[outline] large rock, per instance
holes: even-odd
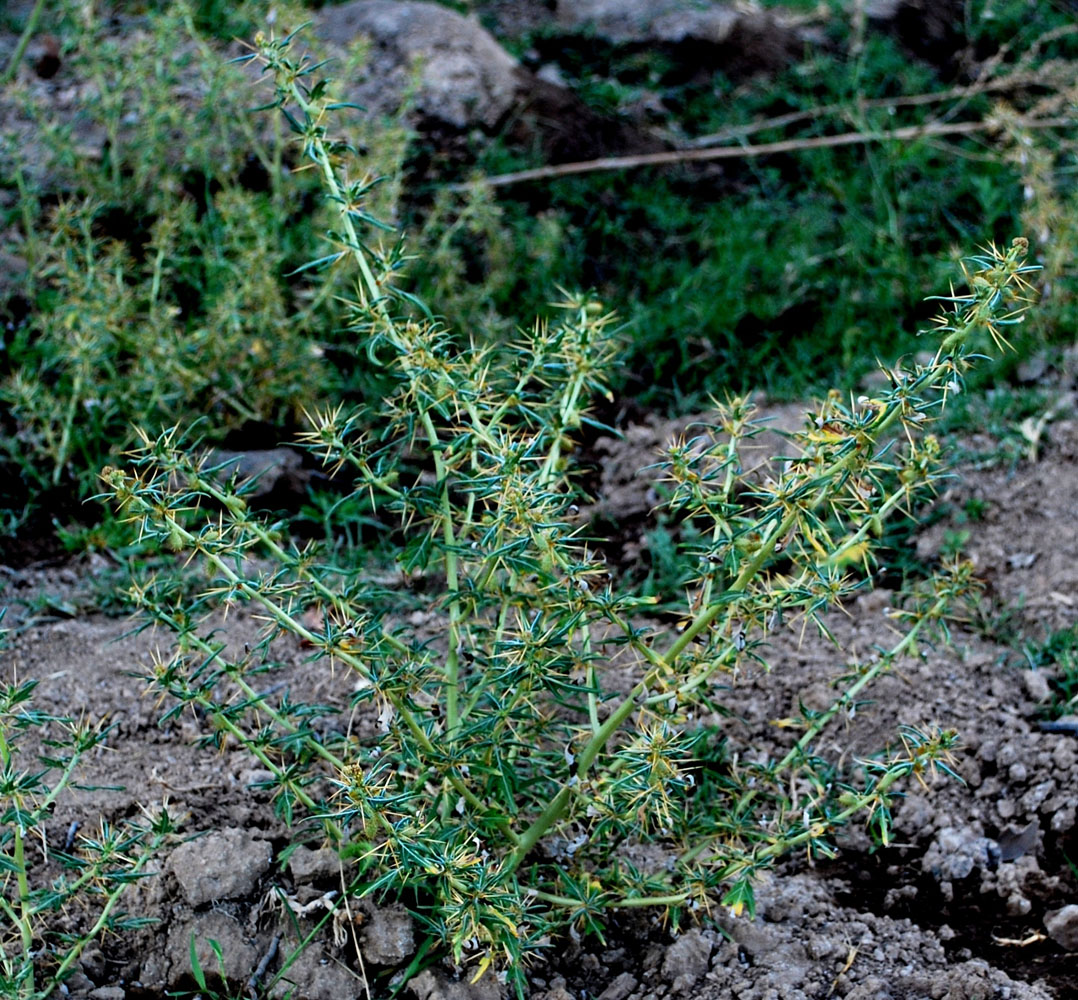
[[[364,35],[371,41],[369,56],[358,80],[348,82],[347,96],[376,114],[395,114],[400,110],[418,75],[418,89],[409,99],[416,115],[463,130],[478,125],[492,129],[512,107],[519,90],[517,63],[478,22],[436,4],[411,0],[355,0],[344,5],[324,8],[315,15],[315,31],[328,44],[345,48]]]
[[[1070,952],[1078,951],[1078,905],[1070,904],[1056,910],[1048,911],[1044,918],[1044,924],[1050,938],[1064,949]]]
[[[650,43],[678,44],[692,39],[718,44],[726,41],[743,16],[733,6],[695,3],[690,0],[558,0],[557,18],[560,25],[573,31],[588,28],[614,44]]]
[[[773,71],[785,65],[800,53],[806,42],[821,44],[822,36],[810,27],[805,18],[770,11],[745,9],[732,3],[702,2],[698,0],[558,0],[556,15],[561,27],[571,32],[591,31],[608,42],[617,45],[677,48],[682,58],[690,58],[702,68],[721,68],[739,75],[761,71]]]

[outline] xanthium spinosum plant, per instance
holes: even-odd
[[[988,342],[998,345],[1025,309],[1026,241],[971,258],[968,291],[944,298],[936,351],[928,363],[890,369],[879,395],[848,403],[836,392],[825,397],[765,480],[749,474],[741,456],[760,428],[745,398],[719,406],[715,427],[671,446],[662,467],[672,512],[705,527],[682,557],[699,566],[679,631],[646,618],[647,600],[621,594],[575,518],[572,444],[618,352],[612,315],[587,296],[565,295],[554,323],[538,322],[512,346],[461,342],[397,284],[405,250],[365,208],[375,178],[355,172],[356,152],[328,134],[336,104],[312,65],[291,55],[292,37],[258,39],[251,55],[275,81],[275,99],[338,213],[329,249],[312,267],[352,268],[357,280],[348,320],[368,359],[394,373],[396,388],[384,400],[353,410],[335,406],[315,413],[302,442],[398,528],[397,563],[405,576],[423,576],[440,629],[425,632],[394,614],[383,584],[326,563],[249,510],[242,485],[224,482],[176,429],[143,438],[130,472],[108,467],[102,477],[114,502],[139,531],[205,563],[215,581],[201,600],[186,601],[149,582],[135,593],[147,616],[176,631],[176,648],[150,671],[159,686],[212,719],[211,741],[239,740],[271,771],[279,809],[318,818],[343,855],[357,859],[357,890],[402,894],[456,962],[508,968],[522,990],[524,960],[558,933],[600,932],[611,911],[652,906],[674,921],[717,905],[752,914],[754,879],[794,848],[827,855],[832,831],[858,816],[886,843],[896,782],[947,767],[955,733],[904,730],[893,751],[842,774],[813,751],[820,732],[924,638],[938,632],[975,585],[969,564],[954,560],[897,604],[898,641],[847,667],[841,694],[826,711],[803,711],[800,737],[780,760],[739,753],[691,721],[721,711],[721,687],[746,664],[765,662],[769,635],[798,621],[828,631],[824,615],[865,583],[884,519],[906,510],[945,473],[931,423]],[[309,720],[317,709],[258,691],[256,676],[282,633],[300,638],[320,658],[354,672],[358,701],[370,703],[383,727],[376,739],[314,732]],[[267,622],[261,646],[230,659],[212,632],[209,606],[251,603]],[[647,869],[626,859],[626,844],[659,844],[669,863]]]

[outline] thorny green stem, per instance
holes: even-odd
[[[89,944],[97,938],[107,925],[112,912],[126,888],[126,884],[120,884],[110,893],[106,903],[90,930],[84,934],[68,952],[49,982],[50,989],[58,986]],[[148,848],[144,848],[140,857],[134,862],[129,870],[133,874],[137,874],[154,855],[166,839],[164,835],[157,835]]]
[[[813,500],[803,505],[794,505],[762,541],[758,550],[738,575],[728,592],[741,592],[757,575],[774,552],[777,545],[797,523],[803,512],[817,508],[827,493],[822,487]],[[578,756],[577,776],[582,780],[601,751],[648,694],[646,681],[640,681],[611,713]],[[718,601],[702,609],[661,658],[663,667],[670,671],[680,655],[694,638],[710,626],[726,610],[732,615],[728,602]],[[569,800],[568,789],[563,788],[526,833],[523,841],[537,842],[545,831],[562,817]],[[978,308],[966,320],[963,326],[947,337],[944,342],[948,350],[965,342],[973,331],[984,324],[992,311]],[[900,402],[893,402],[879,414],[871,428],[871,440],[876,443],[891,427],[903,412]],[[827,481],[849,470],[862,456],[860,449],[853,449],[816,475],[816,479]],[[934,359],[936,368],[945,354],[942,344]]]
[[[2,908],[19,928],[20,942],[23,956],[30,956],[33,946],[33,921],[36,911],[32,905],[25,853],[25,839],[27,828],[35,828],[42,817],[48,814],[57,798],[69,784],[81,757],[81,753],[73,752],[50,790],[35,806],[25,829],[21,822],[15,822],[13,830],[13,857],[16,868],[16,881],[18,889],[18,909],[15,913],[5,899],[0,896]],[[5,769],[12,767],[13,757],[11,747],[4,733],[0,730],[0,759]],[[34,995],[34,982],[33,963],[29,964],[28,970],[30,995]],[[14,798],[17,807],[21,810],[23,803],[22,797],[16,794]]]
[[[723,487],[720,493],[723,503],[728,501],[735,482],[735,465],[738,455],[739,434],[731,432],[727,443],[725,464],[726,468]],[[707,607],[711,602],[711,598],[714,585],[714,577],[709,577],[706,582],[701,594],[701,605]],[[712,542],[716,544],[728,528],[725,520],[716,519],[716,523],[712,532]]]
[[[19,895],[19,907],[17,919],[23,956],[30,956],[33,946],[32,913],[28,874],[26,866],[24,844],[25,832],[20,824],[16,824],[13,832],[14,842],[14,862],[17,867],[17,883]],[[34,988],[34,977],[33,964],[31,963],[28,970],[29,988],[32,994]]]
[[[13,832],[13,856],[16,869],[18,892],[18,912],[14,911],[3,896],[0,896],[0,903],[13,924],[18,926],[20,935],[22,954],[27,957],[32,950],[33,938],[31,921],[29,881],[25,863],[24,844],[24,831],[21,823],[16,823]],[[12,766],[13,754],[4,733],[0,729],[0,761],[6,771]],[[31,964],[28,974],[30,978],[30,988],[33,992],[33,969]],[[21,807],[21,801],[16,797],[16,805]]]
[[[289,788],[299,801],[313,814],[318,814],[319,806],[306,792],[301,786],[287,779],[285,772],[263,749],[252,742],[245,733],[221,712],[218,706],[205,696],[195,695],[194,700],[213,716],[217,725],[224,729],[232,735],[269,770],[283,787]],[[339,842],[342,835],[340,828],[331,820],[326,820],[327,830],[334,841]]]
[[[324,645],[318,636],[237,574],[219,555],[206,549],[195,536],[182,527],[172,518],[170,524],[181,538],[196,551],[201,551],[204,557],[237,589],[246,597],[262,606],[277,623],[317,647]],[[401,699],[389,693],[387,696],[419,744],[429,753],[434,754],[434,745],[411,711]],[[461,796],[475,808],[487,812],[488,808],[467,786],[457,774],[449,774],[448,779]],[[371,678],[368,669],[360,658],[340,648],[332,650],[332,655],[356,670],[359,675],[370,682]],[[515,836],[508,826],[509,820],[505,817],[497,817],[496,822],[505,824],[505,833],[511,837]]]
[[[276,623],[318,648],[325,646],[318,636],[259,590],[246,581],[220,556],[203,545],[199,538],[180,525],[170,511],[165,514],[170,530],[181,543],[202,555],[228,582],[233,588],[260,605]],[[275,557],[290,565],[291,558],[256,521],[245,518],[243,501],[216,488],[202,476],[195,476],[191,484],[225,505],[243,526],[258,538]],[[429,754],[434,754],[434,746],[408,706],[394,692],[387,692],[386,696],[419,744]],[[467,785],[458,774],[452,773],[446,776],[452,786],[467,803],[485,815],[491,810]],[[328,651],[331,655],[348,665],[367,681],[372,681],[369,671],[361,659],[348,651],[336,647]],[[507,816],[490,817],[515,844],[517,836]],[[314,577],[309,582],[335,606],[338,602],[337,596]],[[407,652],[405,644],[384,632],[382,637],[401,652]],[[319,748],[319,753],[325,754],[324,748]]]
[[[889,670],[897,659],[907,651],[928,622],[939,618],[948,605],[947,596],[939,597],[927,612],[921,615],[899,642],[873,664],[824,712],[817,717],[793,747],[776,767],[776,772],[782,772],[802,756],[809,745],[835,716],[854,701],[859,693],[879,676]]]
[[[541,814],[520,836],[513,850],[502,867],[504,873],[509,874],[516,870],[530,852],[537,844],[549,827],[561,817],[570,800],[573,791],[568,784],[563,786],[551,800]]]
[[[350,206],[340,186],[332,160],[320,136],[309,136],[309,144],[322,171],[323,177],[331,196],[338,206],[339,217],[348,238],[347,247],[359,267],[366,289],[359,287],[364,305],[370,305],[378,309],[379,314],[386,323],[387,333],[392,337],[394,327],[385,305],[383,292],[370,267],[349,210]],[[289,94],[311,121],[315,121],[317,116],[312,115],[312,106],[307,100],[301,87],[294,80],[289,83]]]
[[[461,611],[459,593],[458,560],[456,552],[456,538],[453,527],[453,515],[449,494],[448,473],[442,456],[437,432],[428,412],[423,412],[422,419],[433,451],[436,474],[441,485],[440,499],[443,539],[446,547],[445,560],[448,590],[450,595],[449,612],[448,645],[446,665],[446,738],[452,742],[459,727],[459,681],[460,629]]]
[[[604,907],[614,909],[630,909],[682,905],[690,895],[686,893],[675,893],[666,895],[631,897],[604,901]],[[577,909],[582,901],[540,890],[534,890],[534,897],[552,905]]]
[[[828,831],[839,827],[873,803],[878,802],[892,784],[907,773],[904,767],[895,767],[888,770],[870,790],[849,800],[847,805],[840,811],[827,817],[826,821],[820,820],[813,823],[801,833],[779,839],[752,853],[752,863],[757,866],[762,862],[780,857],[795,848],[824,836]],[[710,842],[701,842],[678,858],[684,863],[692,862],[710,846]],[[687,892],[683,898],[687,899],[692,895]]]
[[[732,642],[720,656],[716,657],[703,668],[697,671],[687,680],[675,686],[671,690],[652,695],[643,701],[644,705],[658,704],[668,700],[672,696],[683,697],[704,684],[720,669],[726,664],[737,651]],[[899,492],[892,495],[875,514],[873,518],[869,519],[836,550],[833,558],[837,560],[864,539],[871,529],[873,520],[881,520],[902,502],[905,495]],[[793,585],[792,589],[796,589],[808,575],[807,569]]]
[[[461,613],[458,591],[458,564],[449,495],[448,475],[437,431],[428,410],[424,409],[420,415],[434,459],[437,478],[442,485],[442,527],[446,550],[446,567],[450,600],[449,645],[446,664],[446,736],[452,740],[459,726],[459,628]],[[338,214],[347,237],[347,246],[360,269],[366,291],[359,287],[363,303],[376,309],[384,324],[387,336],[402,350],[405,346],[396,334],[395,326],[385,304],[384,293],[372,271],[350,213],[350,205],[341,187],[332,160],[320,135],[309,136],[309,145],[322,169],[323,178],[331,197],[338,205]],[[309,120],[314,120],[313,109],[298,84],[293,81],[290,85],[290,94]],[[413,733],[420,732],[418,726],[405,718]],[[405,710],[404,704],[393,704],[400,713]]]
[[[280,714],[237,672],[229,672],[229,676],[252,702],[257,702],[261,710],[279,726],[292,733],[298,732],[300,728]],[[318,756],[339,770],[343,770],[346,766],[343,761],[320,743],[314,741],[312,748]],[[188,641],[206,655],[215,658],[219,657],[221,650],[197,635],[188,635]],[[159,608],[155,613],[157,619],[178,633],[181,629],[180,623]],[[199,703],[216,718],[220,713],[219,707],[207,699]]]
[[[45,0],[38,0],[28,17],[21,35],[0,79],[0,86],[5,86],[13,80],[31,39],[36,31],[38,21],[45,5]]]
[[[801,504],[792,504],[791,508],[763,540],[758,550],[741,571],[724,596],[744,591],[748,584],[755,579],[764,565],[772,556],[779,541],[785,537],[805,513],[818,507],[826,495],[826,487],[821,487],[814,500]],[[667,665],[672,665],[694,638],[710,626],[725,609],[732,615],[729,601],[717,601],[704,608],[671,645],[664,657]],[[851,449],[848,453],[817,474],[815,478],[826,481],[834,479],[849,469],[861,456],[860,451]],[[877,418],[871,435],[874,442],[887,431],[901,412],[901,407],[895,402]]]

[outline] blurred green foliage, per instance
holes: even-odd
[[[690,410],[706,404],[707,394],[761,389],[778,398],[796,398],[825,382],[854,386],[875,362],[919,349],[916,332],[930,317],[923,300],[952,272],[960,247],[1004,240],[1028,227],[1024,170],[1007,155],[1007,144],[979,137],[872,143],[702,165],[606,171],[498,189],[493,199],[474,190],[454,196],[440,190],[425,222],[441,251],[423,260],[419,291],[445,306],[451,320],[471,329],[542,309],[554,286],[590,285],[626,319],[630,348],[619,388],[652,408]],[[646,94],[673,142],[801,113],[796,128],[753,129],[751,144],[913,125],[932,117],[970,119],[994,114],[999,93],[968,93],[951,103],[902,106],[902,95],[941,93],[970,81],[955,70],[913,58],[895,39],[870,30],[851,57],[847,18],[831,22],[831,43],[777,75],[733,81],[720,70],[690,75],[668,54],[605,45],[598,39],[566,41],[553,26],[518,44],[515,50],[552,63],[583,100],[601,114],[639,119]],[[966,60],[991,65],[994,73],[1078,55],[1067,4],[968,4]],[[482,141],[474,147],[478,174],[493,175],[543,165],[543,152]],[[1069,292],[1060,295],[1019,346],[1024,352],[1050,338],[1070,335],[1058,327]],[[1048,170],[1058,172],[1070,160],[1055,147]],[[1002,87],[1005,100],[1028,100],[1028,93]],[[446,282],[446,260],[457,261],[453,282]],[[1053,30],[1062,37],[1041,42]]]

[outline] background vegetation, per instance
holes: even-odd
[[[589,288],[619,311],[627,350],[613,387],[619,409],[686,411],[705,406],[708,394],[754,389],[792,399],[826,383],[853,387],[877,361],[920,349],[915,334],[932,310],[923,299],[944,286],[965,249],[1024,231],[1048,266],[1046,303],[1019,339],[1020,354],[1070,339],[1074,324],[1072,144],[1066,130],[1027,129],[1030,118],[1060,117],[1072,95],[1077,39],[1067,3],[967,3],[961,50],[933,63],[834,6],[827,45],[779,74],[730,78],[720,69],[687,75],[671,55],[569,40],[549,25],[511,43],[526,65],[551,64],[594,112],[656,130],[677,145],[715,133],[744,142],[792,141],[790,153],[705,165],[600,172],[500,189],[449,190],[451,182],[542,164],[542,152],[504,136],[469,136],[459,156],[432,158],[431,138],[410,134],[401,121],[355,120],[372,171],[388,178],[377,208],[411,232],[413,290],[443,312],[450,324],[481,339],[505,338],[566,288]],[[207,3],[116,8],[137,30],[117,34],[106,12],[91,5],[48,4],[48,25],[78,77],[92,81],[61,114],[40,88],[9,86],[7,99],[23,117],[5,141],[1,223],[27,267],[25,280],[7,286],[0,308],[6,324],[0,356],[7,475],[0,480],[1,530],[10,538],[32,521],[36,535],[103,516],[80,505],[102,464],[130,443],[134,418],[155,426],[200,419],[207,439],[245,446],[286,440],[311,400],[368,398],[380,392],[325,307],[340,290],[295,272],[320,225],[309,177],[283,181],[290,165],[276,133],[241,113],[251,98],[238,67],[222,65],[219,43],[257,28],[250,6]],[[996,119],[998,129],[974,136],[860,144],[833,150],[796,150],[799,139],[959,117]],[[280,19],[304,14],[278,4]],[[9,30],[25,24],[8,13]]]

